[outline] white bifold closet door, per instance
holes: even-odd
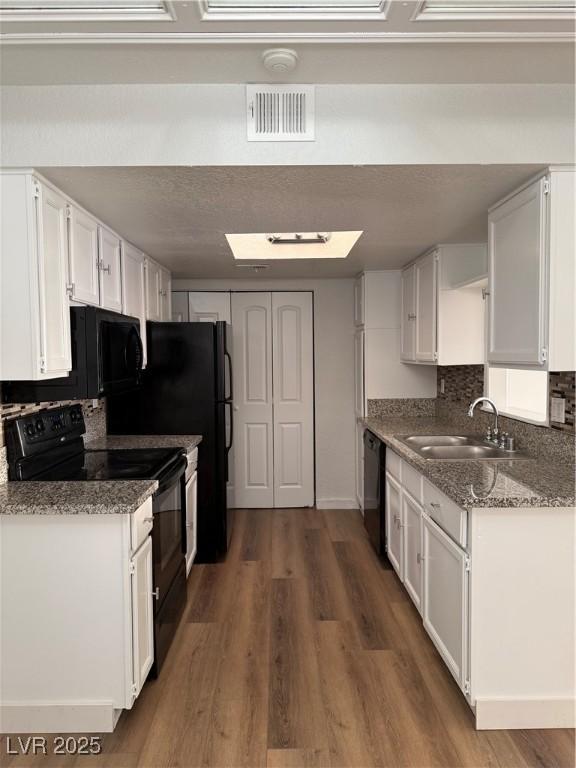
[[[273,292],[272,297],[273,405],[274,445],[274,507],[297,507],[312,506],[314,502],[313,371],[312,294],[303,292]]]
[[[314,499],[313,378],[312,294],[302,292],[232,293],[232,322],[234,338],[235,464],[235,502],[237,507],[290,507],[313,506]]]

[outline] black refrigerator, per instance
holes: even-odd
[[[215,323],[147,322],[147,366],[143,373],[139,389],[107,398],[107,420],[109,434],[202,434],[198,457],[198,481],[197,562],[213,562],[227,553],[232,530],[232,515],[227,506],[226,489],[228,474],[228,457],[233,437],[232,366],[227,344],[229,326],[223,320]]]

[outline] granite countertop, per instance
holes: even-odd
[[[130,514],[135,511],[156,491],[159,483],[155,480],[112,480],[108,481],[64,481],[44,482],[40,481],[10,482],[0,485],[0,515],[73,515],[96,514]]]
[[[571,507],[575,505],[575,468],[573,462],[553,463],[532,457],[526,459],[486,461],[441,461],[424,459],[396,438],[414,434],[462,434],[455,425],[435,418],[417,417],[397,417],[393,418],[363,418],[359,420],[371,431],[459,506],[465,509],[476,507]]]
[[[59,481],[51,482],[33,481],[0,483],[0,515],[40,515],[121,514],[131,514],[158,488],[157,480],[108,480],[104,481]],[[147,448],[180,448],[188,454],[201,443],[202,435],[109,435],[86,442],[86,450]]]
[[[202,442],[202,435],[107,435],[103,437],[94,439],[86,443],[86,450],[124,449],[141,448],[181,448],[187,453],[189,453]]]

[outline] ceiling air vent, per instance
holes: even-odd
[[[248,134],[248,141],[311,141],[315,140],[314,119],[314,86],[272,85],[247,85]]]

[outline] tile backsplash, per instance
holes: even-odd
[[[76,402],[80,402],[83,410],[86,427],[85,441],[106,436],[106,402],[104,397],[96,401],[91,400],[79,401],[58,401],[29,404],[4,404],[0,403],[0,483],[6,482],[8,470],[3,426],[5,422],[16,417],[36,412],[40,410],[66,405]]]

